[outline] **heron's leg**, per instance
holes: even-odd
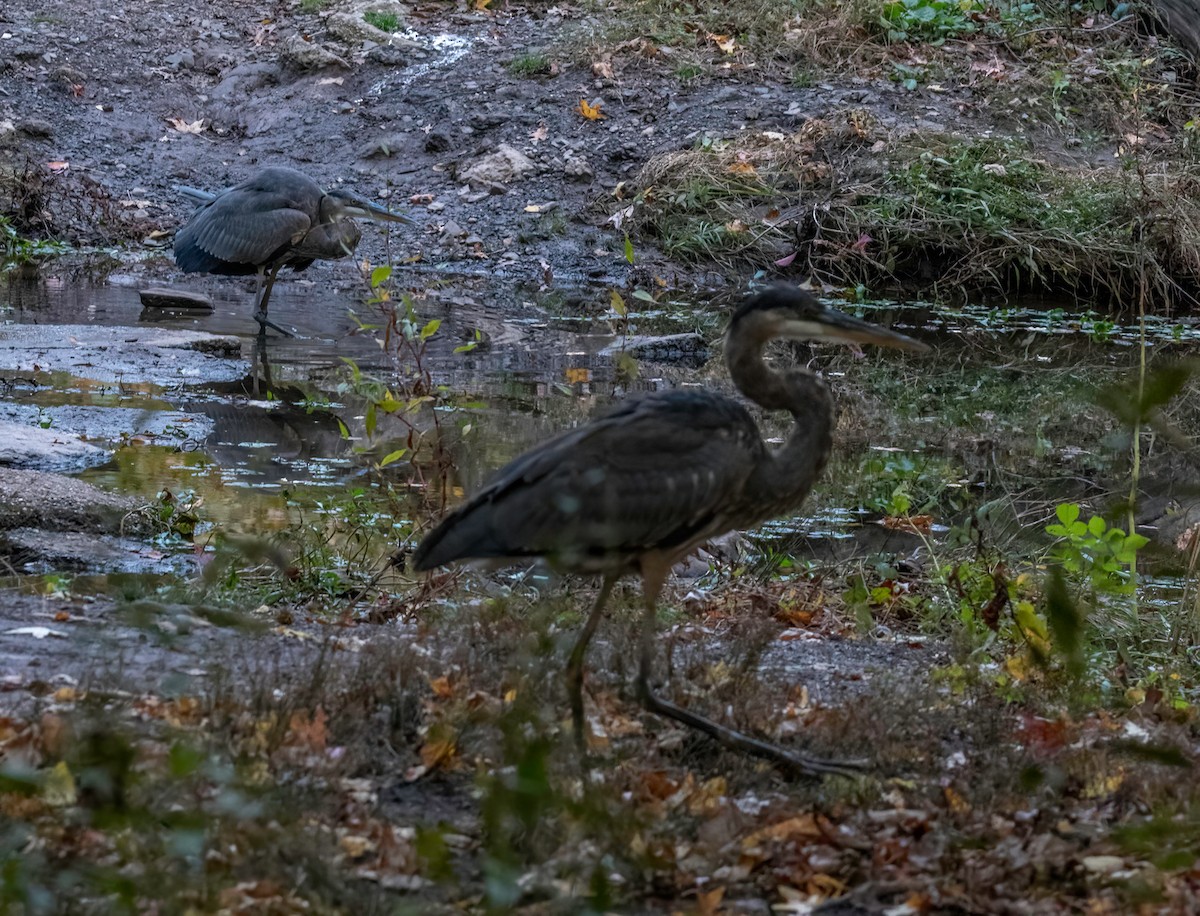
[[[264,276],[265,268],[260,268],[258,275],[258,283],[256,289],[256,310],[253,316],[260,326],[260,336],[265,336],[266,330],[270,328],[287,337],[294,337],[294,334],[274,322],[270,321],[267,315],[267,309],[271,293],[278,271],[284,266],[280,263],[275,265],[267,276],[264,284]],[[261,297],[258,292],[257,288],[261,288]]]
[[[583,728],[584,724],[584,714],[582,690],[583,684],[583,665],[586,651],[602,617],[602,612],[617,578],[615,575],[605,575],[600,590],[589,616],[571,651],[565,672],[571,709],[575,741],[581,753],[587,751]]]
[[[866,761],[827,759],[798,754],[731,729],[681,707],[656,695],[650,686],[649,681],[655,646],[655,622],[657,599],[669,568],[643,559],[642,565],[645,606],[642,624],[639,670],[636,683],[637,694],[644,707],[651,712],[675,720],[700,731],[727,747],[770,761],[783,769],[809,776],[825,774],[854,775],[866,768]]]

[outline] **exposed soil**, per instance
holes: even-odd
[[[455,11],[440,3],[420,7],[402,20],[415,39],[380,45],[342,40],[329,31],[327,14],[304,14],[296,4],[186,3],[168,8],[149,1],[117,7],[14,1],[0,15],[0,71],[7,74],[0,115],[15,124],[7,143],[30,158],[31,179],[45,184],[27,204],[51,236],[105,244],[172,230],[191,210],[174,188],[178,183],[218,190],[263,166],[287,163],[327,185],[345,181],[361,193],[413,209],[421,228],[399,232],[391,256],[443,267],[561,281],[624,278],[628,271],[620,233],[606,226],[602,202],[656,154],[688,148],[707,134],[728,135],[742,129],[791,132],[815,117],[851,108],[870,113],[886,128],[983,135],[995,127],[967,86],[918,96],[879,76],[795,89],[753,68],[718,71],[717,78],[680,83],[668,66],[625,59],[616,76],[602,76],[560,52],[565,35],[581,46],[601,24],[577,8],[505,5],[492,13]],[[462,178],[503,143],[527,157],[520,174]],[[304,70],[286,50],[298,35],[330,49],[348,64]],[[544,48],[553,74],[516,76],[508,65],[517,57]],[[367,230],[359,252],[378,261],[383,255],[382,232]],[[639,242],[639,265],[669,275],[672,269]],[[154,259],[141,268],[149,278],[177,277],[170,265]],[[1038,142],[1043,156],[1062,150],[1062,139],[1047,130]],[[602,119],[589,121],[580,114],[580,99],[601,103]],[[1111,164],[1111,146],[1087,154],[1098,165]],[[67,171],[46,176],[48,162]]]

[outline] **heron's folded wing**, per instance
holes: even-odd
[[[546,555],[562,559],[564,567],[581,567],[607,556],[631,556],[647,549],[674,549],[719,531],[730,506],[738,499],[762,445],[751,418],[737,402],[711,393],[674,391],[631,400],[606,417],[543,444],[510,464],[477,496],[446,519],[419,552],[427,567],[466,557]]]
[[[216,270],[211,266],[189,266],[214,260],[231,264],[256,266],[270,263],[285,253],[310,227],[310,217],[302,211],[275,205],[280,202],[268,195],[227,192],[199,211],[176,235],[175,248],[176,261],[186,271]]]

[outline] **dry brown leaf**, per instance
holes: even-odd
[[[741,840],[743,850],[749,850],[762,845],[765,842],[778,842],[802,839],[803,840],[819,839],[825,835],[814,813],[809,813],[793,817],[753,832]]]
[[[971,806],[965,798],[952,787],[947,786],[943,788],[943,793],[949,809],[956,814],[964,814],[971,811]]]
[[[569,367],[564,370],[565,378],[568,384],[581,384],[589,382],[591,378],[590,370],[586,368],[577,368]]]
[[[731,164],[727,169],[731,174],[752,176],[757,174],[756,169],[752,163],[743,160],[739,160]]]
[[[706,33],[706,39],[714,44],[723,52],[727,54],[732,54],[736,48],[736,43],[734,39],[728,35],[711,33]]]
[[[932,531],[933,519],[932,515],[914,515],[916,516],[885,517],[882,522],[884,527],[893,530],[905,531],[924,534],[928,534]]]
[[[422,745],[419,752],[423,767],[428,771],[447,764],[454,758],[457,748],[454,737],[437,739],[429,741]]]
[[[723,886],[704,892],[697,893],[697,913],[701,916],[715,916],[721,905],[726,890]]]
[[[440,676],[429,681],[430,687],[436,697],[443,700],[450,699],[454,696],[455,691],[448,677],[446,676]]]
[[[305,747],[313,751],[320,752],[325,750],[328,738],[326,725],[328,717],[322,707],[318,706],[310,718],[307,712],[301,711],[294,712],[289,721],[289,735],[294,744]]]
[[[610,60],[601,60],[593,63],[592,68],[593,74],[598,77],[611,80],[615,79],[613,68]]]
[[[530,135],[530,139],[535,145],[548,138],[548,128],[543,121],[534,132]]]
[[[178,132],[198,135],[204,131],[205,127],[204,119],[189,122],[182,118],[168,118],[168,123]]]

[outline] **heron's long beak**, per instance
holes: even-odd
[[[793,319],[787,320],[780,336],[792,337],[809,340],[848,343],[866,343],[875,345],[923,352],[931,349],[928,345],[901,333],[875,325],[831,308],[826,307],[822,312],[804,319]]]
[[[404,213],[391,211],[373,202],[341,190],[337,195],[343,212],[347,216],[369,218],[382,221],[395,222],[411,225],[416,225],[415,221]]]

